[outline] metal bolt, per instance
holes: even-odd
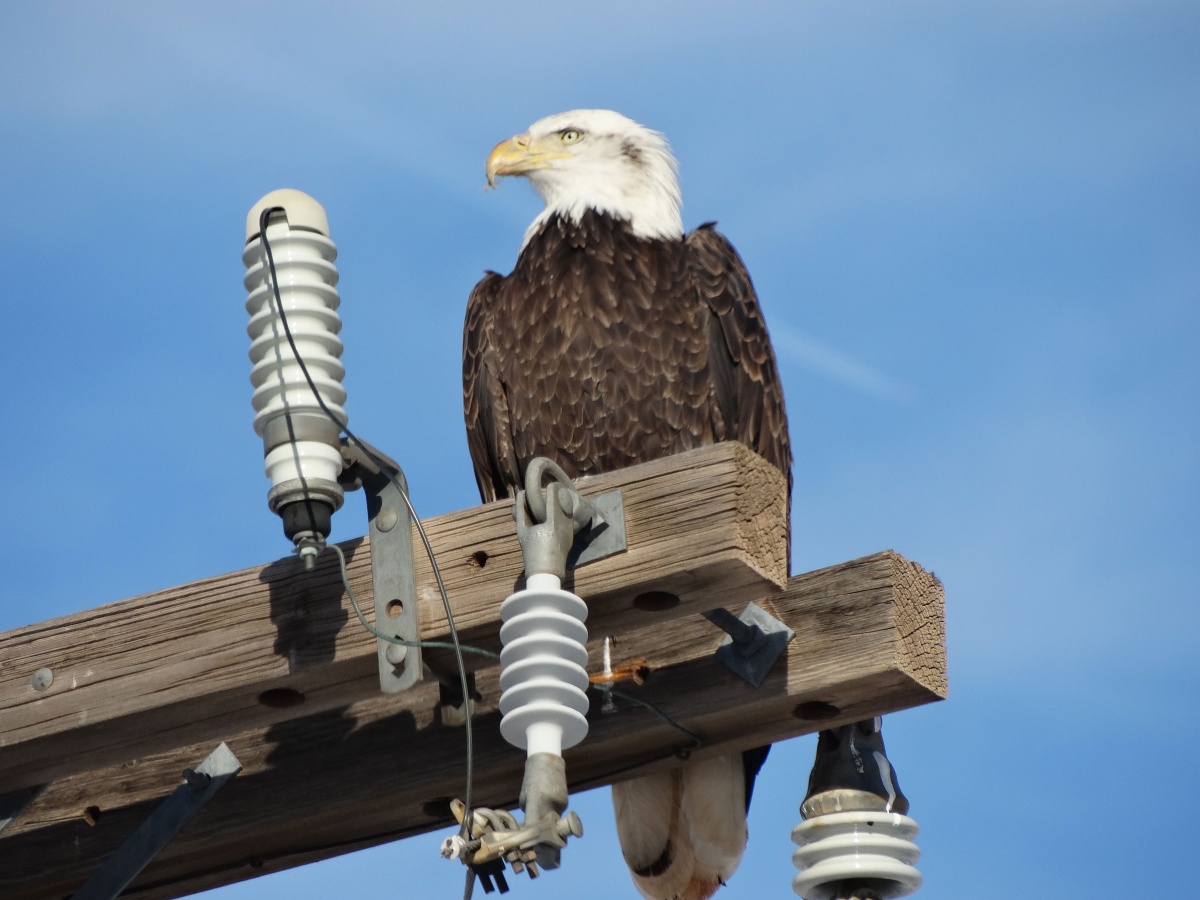
[[[42,691],[49,687],[53,681],[53,671],[49,668],[41,668],[34,673],[31,681],[32,687],[38,691]]]
[[[569,836],[573,836],[578,838],[583,836],[583,826],[580,818],[575,811],[569,811],[567,816],[559,819],[556,830],[559,836],[565,839]]]
[[[396,510],[389,507],[385,507],[380,511],[375,520],[376,528],[381,532],[387,532],[393,529],[396,525],[398,521],[398,514]]]
[[[389,643],[385,650],[385,660],[394,666],[400,665],[406,657],[409,647],[402,645]]]
[[[730,635],[735,648],[744,656],[752,656],[765,642],[765,635],[757,625],[746,623],[724,608],[716,608],[702,613],[709,621]]]

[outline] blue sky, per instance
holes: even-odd
[[[420,512],[430,516],[477,503],[461,422],[459,350],[464,299],[484,268],[508,271],[538,198],[519,180],[484,194],[482,164],[491,146],[546,114],[585,105],[614,108],[667,133],[680,160],[687,226],[716,218],[752,271],[780,358],[796,454],[792,567],[806,571],[892,546],[937,572],[947,587],[951,700],[887,719],[889,749],[922,830],[924,898],[1125,897],[1177,882],[1200,834],[1189,811],[1200,798],[1195,765],[1200,670],[1194,561],[1200,529],[1200,10],[1192,2],[763,3],[737,11],[718,3],[476,4],[6,3],[0,11],[0,264],[6,311],[0,342],[1,471],[6,472],[0,630],[277,558],[288,549],[270,511],[251,412],[240,253],[246,209],[271,188],[300,187],[324,203],[339,247],[349,414],[354,429],[402,462]],[[213,898],[314,898],[381,889],[453,898],[462,881],[431,835],[214,892]],[[751,809],[751,847],[723,898],[790,897],[790,841],[814,746],[808,737],[775,748]],[[568,849],[564,868],[512,896],[634,897],[619,871],[606,790],[576,797],[589,834]],[[339,540],[365,531],[360,499],[334,519]]]

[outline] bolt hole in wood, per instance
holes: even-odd
[[[403,614],[404,608],[404,602],[398,599],[393,599],[387,603],[386,610],[389,617],[396,618]]]
[[[489,560],[489,556],[484,550],[480,550],[473,553],[470,558],[473,565],[479,568],[484,568]]]
[[[794,716],[800,720],[813,721],[822,721],[837,717],[841,712],[839,708],[832,704],[822,701],[807,701],[797,705],[793,712]]]
[[[82,818],[88,826],[93,827],[96,825],[101,813],[100,807],[93,805],[85,808],[82,814]]]
[[[453,818],[453,814],[450,807],[451,798],[447,797],[438,797],[422,803],[422,812],[427,816],[431,818],[440,820]]]
[[[672,593],[661,591],[649,591],[637,595],[632,602],[633,607],[639,610],[647,612],[660,612],[672,609],[680,604],[680,598]]]
[[[276,709],[292,708],[301,705],[305,698],[303,693],[290,688],[275,688],[262,692],[258,697],[258,702],[265,707]]]

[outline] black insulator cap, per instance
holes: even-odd
[[[282,505],[278,511],[283,523],[285,535],[290,540],[294,540],[297,534],[305,532],[316,532],[326,539],[331,531],[331,521],[334,510],[331,504],[319,500],[310,498]]]
[[[839,789],[856,790],[876,795],[884,801],[891,799],[891,811],[906,814],[909,808],[909,801],[900,790],[896,776],[887,757],[878,719],[867,719],[859,722],[820,732],[814,765],[811,771],[806,799],[825,792]]]

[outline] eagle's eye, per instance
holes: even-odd
[[[561,132],[559,135],[561,142],[565,144],[572,144],[577,142],[582,139],[583,135],[581,131],[574,129],[568,129]]]

